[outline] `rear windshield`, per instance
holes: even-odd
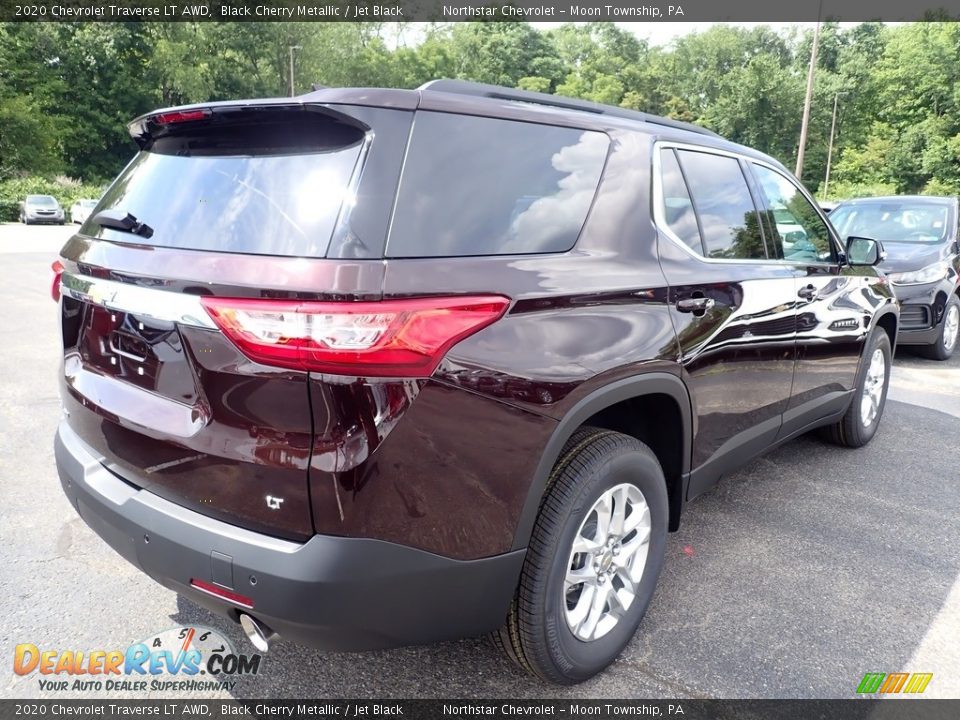
[[[387,251],[388,257],[465,256],[561,252],[573,248],[598,188],[610,141],[604,133],[512,121],[422,111],[417,114],[400,185]]]
[[[251,254],[314,257],[324,256],[341,208],[347,198],[365,134],[316,112],[263,113],[256,121],[186,123],[147,145],[118,177],[97,206],[97,213],[108,210],[121,215],[128,213],[154,230],[149,239],[97,224],[93,216],[83,231],[112,241],[201,250]]]

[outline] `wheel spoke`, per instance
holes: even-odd
[[[634,505],[630,514],[626,519],[624,529],[622,536],[626,536],[632,531],[640,527],[642,523],[646,523],[647,528],[649,529],[649,509],[645,504],[641,509]]]
[[[601,544],[605,543],[610,534],[611,521],[613,508],[612,498],[605,493],[598,501],[594,509],[597,519],[597,530],[594,539]]]
[[[569,590],[572,588],[584,583],[594,583],[596,580],[596,575],[589,557],[586,563],[582,568],[568,570],[565,579],[565,590]]]
[[[631,557],[642,547],[648,543],[651,530],[650,525],[646,525],[637,529],[637,533],[629,542],[622,545],[620,551],[620,558],[621,564]]]
[[[623,536],[627,517],[627,513],[628,492],[626,486],[621,486],[613,496],[613,510],[611,516],[610,528],[610,533],[617,537]]]
[[[609,585],[596,586],[596,591],[592,596],[589,612],[581,627],[583,635],[588,639],[593,639],[597,626],[603,615],[606,607],[609,595]]]
[[[629,552],[626,557],[623,558],[621,572],[625,573],[631,584],[635,585],[641,581],[646,564],[646,559],[649,547],[647,541],[631,544]]]
[[[635,596],[633,590],[634,584],[632,580],[628,581],[629,578],[623,578],[623,570],[618,573],[625,585],[619,589],[612,590],[610,594],[610,599],[619,607],[620,611],[617,615],[622,615],[631,605]]]
[[[577,554],[581,553],[590,554],[594,553],[602,547],[603,543],[591,538],[588,538],[578,534],[574,541],[572,550],[572,554]]]
[[[597,586],[592,584],[584,584],[574,609],[567,609],[567,619],[568,623],[575,632],[579,632],[592,606],[593,599],[597,591]]]

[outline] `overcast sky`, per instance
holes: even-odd
[[[786,23],[756,22],[728,23],[706,22],[617,22],[618,26],[646,40],[652,45],[665,45],[675,38],[694,32],[701,32],[714,25],[723,24],[730,24],[748,28],[766,25],[779,32],[793,26],[814,28],[815,22]],[[531,23],[538,28],[546,29],[559,26],[564,23],[543,23]],[[841,22],[839,27],[852,27],[860,24],[855,22]]]
[[[750,28],[766,25],[779,33],[793,27],[804,27],[813,29],[815,22],[782,23],[768,22],[742,22],[732,23],[710,22],[618,22],[617,25],[654,45],[666,45],[676,38],[695,32],[701,32],[715,25],[727,24]],[[391,48],[396,43],[415,46],[422,38],[422,29],[427,23],[389,24],[396,29],[396,34],[386,33],[383,38]],[[569,23],[549,22],[532,22],[531,25],[539,29],[545,30]],[[842,22],[838,25],[843,28],[854,27],[861,23],[853,22]]]

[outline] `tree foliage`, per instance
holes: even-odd
[[[433,23],[412,31],[401,25],[369,23],[0,23],[0,179],[30,174],[104,180],[116,174],[133,152],[125,126],[133,118],[158,107],[233,98],[287,95],[290,87],[290,47],[294,47],[294,86],[302,93],[313,83],[331,86],[414,87],[437,77],[453,77],[590,99],[702,124],[737,142],[764,150],[792,167],[796,157],[812,32],[795,29],[778,34],[766,26],[750,29],[723,24],[678,39],[666,47],[654,47],[612,23],[569,24],[544,32],[522,22]],[[830,22],[822,27],[803,180],[814,188],[824,179],[834,99],[838,108],[830,194],[875,192],[879,188],[903,192],[957,192],[960,179],[960,23],[928,22],[888,26],[870,22],[845,30]]]

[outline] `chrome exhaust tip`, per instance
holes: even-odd
[[[240,624],[244,632],[253,646],[259,651],[263,653],[267,653],[269,649],[269,643],[272,638],[276,636],[276,633],[264,624],[247,614],[243,613],[239,618]]]

